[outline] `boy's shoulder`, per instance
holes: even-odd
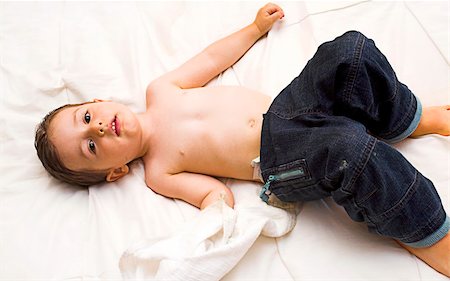
[[[148,85],[146,89],[146,108],[149,108],[150,106],[154,106],[157,104],[156,101],[170,97],[171,100],[176,99],[178,95],[177,94],[183,89],[181,89],[175,85],[167,82],[158,80],[155,80],[148,84]]]
[[[149,83],[146,89],[146,95],[165,94],[178,93],[183,90],[182,89],[174,84],[167,81],[163,79],[156,79]]]

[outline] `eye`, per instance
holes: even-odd
[[[88,112],[86,112],[84,116],[84,120],[88,125],[91,119],[90,113]]]
[[[88,140],[88,144],[89,150],[95,154],[96,147],[94,141],[92,140]]]

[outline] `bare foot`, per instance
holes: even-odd
[[[445,237],[435,244],[429,247],[425,248],[413,248],[405,245],[399,242],[400,245],[416,256],[422,260],[437,271],[443,274],[448,277],[450,277],[450,234],[447,234]]]
[[[445,136],[450,136],[450,104],[445,106],[436,106],[423,108],[422,116],[418,126],[416,130],[411,134],[411,137],[415,137],[424,135],[429,134],[439,134]]]

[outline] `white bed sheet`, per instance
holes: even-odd
[[[156,195],[144,184],[142,163],[135,163],[129,176],[115,183],[94,186],[86,190],[77,190],[48,177],[34,153],[34,127],[49,110],[69,102],[79,102],[95,98],[112,99],[126,104],[136,111],[144,110],[145,89],[148,83],[162,73],[175,67],[215,40],[251,22],[261,2],[0,2],[0,156],[0,280],[119,280],[118,259],[128,247],[141,239],[167,236],[177,232],[185,222],[198,214],[198,210],[185,203]],[[360,30],[375,41],[391,62],[400,80],[409,86],[425,105],[449,103],[449,2],[345,2],[279,2],[287,15],[234,66],[215,79],[210,84],[241,84],[274,96],[297,75],[320,43],[332,39],[350,29]],[[260,237],[235,268],[222,280],[447,280],[391,241],[368,233],[363,225],[351,221],[340,206],[327,199],[304,204],[293,231],[282,238]],[[447,210],[449,205],[450,167],[449,159],[450,143],[448,138],[433,135],[404,141],[397,146],[422,173],[433,180]],[[238,194],[243,191],[256,193],[260,185],[227,179],[228,184],[236,194],[236,204],[246,204]]]

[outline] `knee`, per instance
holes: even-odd
[[[353,31],[348,31],[341,35],[335,38],[334,40],[330,41],[334,47],[341,51],[345,50],[349,51],[353,50],[356,46],[361,45],[363,45],[366,40],[368,40],[368,38],[362,33],[358,31],[352,30]]]
[[[352,61],[356,59],[358,60],[367,61],[377,60],[382,57],[384,61],[384,56],[379,56],[381,53],[376,46],[375,41],[367,37],[362,33],[358,31],[348,31],[343,34],[335,39],[336,45],[337,48],[341,48],[345,53],[343,59]]]
[[[326,56],[328,62],[338,65],[344,64],[347,65],[351,65],[354,61],[356,57],[357,60],[362,59],[361,58],[366,41],[371,41],[365,35],[358,31],[348,31],[343,34],[330,41],[324,43],[319,46],[317,54],[322,56]]]
[[[352,30],[346,32],[340,36],[336,38],[338,40],[353,41],[353,42],[358,40],[361,38],[367,39],[367,38],[364,34],[359,31]]]

